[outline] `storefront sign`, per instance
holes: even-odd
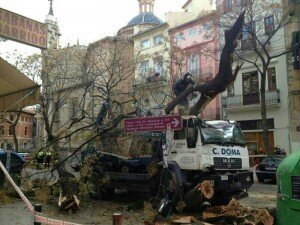
[[[14,13],[4,9],[0,8],[0,36],[2,37],[39,48],[47,48],[47,26],[44,24],[39,22],[20,15]]]

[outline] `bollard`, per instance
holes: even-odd
[[[40,204],[35,204],[34,207],[34,211],[40,213],[42,212],[42,205]],[[38,222],[34,222],[34,225],[40,225],[42,224]]]
[[[123,218],[121,213],[114,213],[113,216],[113,225],[122,225],[123,223]]]

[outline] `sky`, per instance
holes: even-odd
[[[60,44],[62,47],[67,46],[68,43],[72,45],[77,43],[78,39],[80,44],[86,45],[107,36],[115,35],[119,29],[127,24],[134,16],[138,15],[139,11],[138,0],[83,0],[53,0],[53,7],[54,17],[57,18],[61,34],[60,40]],[[49,6],[50,4],[48,0],[0,0],[0,8],[2,8],[32,19],[42,22],[44,22],[49,10]],[[181,8],[187,0],[155,0],[154,14],[164,21],[165,12],[172,11],[181,11]],[[11,41],[4,42],[0,42],[0,54],[3,58],[9,52],[16,51],[26,55],[41,51],[37,48],[31,47],[26,45]]]

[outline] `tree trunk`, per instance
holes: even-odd
[[[60,195],[58,201],[58,205],[62,211],[71,212],[78,210],[80,201],[78,199],[79,187],[79,183],[76,177],[66,169],[66,166],[65,159],[69,156],[59,151],[58,142],[58,137],[49,140],[49,142],[52,143],[52,152],[58,154],[51,154],[53,155],[57,155],[58,157],[58,164],[53,167],[57,169],[59,175]]]
[[[221,57],[219,65],[219,73],[215,77],[215,78],[205,83],[198,84],[194,87],[190,86],[172,101],[169,103],[165,109],[165,113],[168,114],[185,98],[190,94],[195,91],[200,92],[201,96],[198,102],[190,109],[190,113],[197,115],[207,106],[209,102],[213,99],[220,93],[224,91],[235,79],[239,66],[233,74],[232,72],[232,55],[237,45],[236,42],[241,38],[241,34],[242,28],[244,24],[244,12],[239,15],[239,16],[235,23],[230,29],[225,31],[225,44],[222,50]]]
[[[16,132],[16,128],[17,127],[13,126],[13,132],[12,130],[13,134],[13,138],[15,147],[15,151],[18,152],[19,149],[17,136]]]
[[[266,100],[266,87],[265,89],[266,83],[266,71],[265,69],[263,73],[261,73],[261,89],[260,93],[261,99],[261,113],[262,119],[263,137],[264,145],[266,153],[269,154],[272,152],[270,148],[269,136],[269,132],[267,123],[267,119]]]

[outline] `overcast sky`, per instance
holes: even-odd
[[[62,36],[61,37],[60,43],[62,47],[66,46],[68,43],[73,44],[77,43],[78,38],[80,43],[81,44],[88,44],[109,35],[115,35],[119,29],[127,24],[131,18],[139,14],[138,0],[83,0],[53,0],[53,9],[55,18],[57,18]],[[49,11],[49,0],[0,0],[0,7],[30,18],[41,22],[45,22],[45,18]],[[164,14],[169,11],[181,11],[181,8],[187,0],[155,0],[154,14],[164,21]],[[17,51],[27,54],[40,51],[38,49],[11,41],[0,42],[1,55],[4,56],[7,52],[11,52],[17,49]]]

